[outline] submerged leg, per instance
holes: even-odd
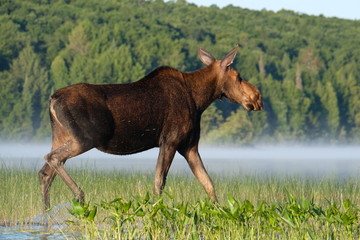
[[[174,147],[165,145],[160,147],[160,150],[156,166],[155,180],[154,191],[155,195],[160,195],[166,183],[166,180],[168,172],[174,157],[176,151]]]
[[[218,201],[213,183],[206,170],[201,159],[200,155],[199,155],[197,146],[193,146],[195,147],[190,148],[185,151],[179,152],[183,155],[187,161],[193,173],[198,180],[202,185],[205,190],[212,201],[217,202],[219,202]]]

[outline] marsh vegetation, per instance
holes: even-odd
[[[353,177],[346,178],[330,177],[308,177],[291,175],[263,174],[231,174],[226,176],[219,174],[213,174],[214,182],[218,190],[219,203],[215,204],[209,201],[205,192],[193,176],[187,174],[175,173],[169,175],[167,186],[162,197],[156,197],[150,193],[153,187],[153,172],[127,171],[100,171],[89,167],[85,169],[74,168],[70,172],[79,183],[86,193],[86,207],[81,207],[75,203],[69,209],[76,218],[66,223],[74,229],[75,238],[124,239],[136,238],[151,239],[173,238],[178,239],[227,239],[235,237],[242,239],[353,239],[359,238],[359,211],[360,201],[358,197],[360,193],[359,178]],[[3,185],[0,189],[0,222],[16,223],[42,212],[42,204],[36,170],[7,168],[3,165],[0,170],[0,178]],[[56,179],[51,190],[52,206],[73,201],[72,194],[60,179]]]

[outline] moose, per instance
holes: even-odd
[[[235,103],[241,104],[248,111],[263,110],[262,96],[257,88],[241,78],[240,73],[230,67],[238,50],[237,46],[221,60],[217,60],[203,48],[198,48],[198,57],[206,66],[196,71],[186,73],[167,66],[159,67],[138,81],[124,84],[109,84],[97,85],[82,83],[68,86],[58,90],[49,99],[49,111],[52,130],[52,143],[51,152],[45,155],[45,164],[39,172],[43,204],[46,211],[50,206],[49,190],[56,175],[60,176],[73,193],[77,201],[84,203],[84,193],[65,170],[64,165],[67,160],[93,148],[107,153],[121,155],[131,154],[158,147],[159,151],[155,173],[154,194],[159,196],[164,188],[168,172],[176,151],[185,158],[195,176],[202,185],[211,200],[216,202],[217,198],[212,180],[205,169],[198,151],[198,147],[200,136],[200,121],[202,113],[215,100],[224,97]]]

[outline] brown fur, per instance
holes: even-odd
[[[262,110],[263,106],[260,92],[251,84],[241,79],[238,72],[229,67],[237,53],[237,46],[222,60],[217,60],[209,53],[203,49],[199,48],[199,57],[207,66],[197,71],[190,73],[185,73],[169,67],[159,67],[137,82],[126,84],[94,85],[82,83],[63,88],[55,92],[50,98],[50,112],[52,131],[53,135],[51,152],[45,156],[46,162],[39,173],[45,210],[50,208],[49,189],[56,175],[60,176],[72,191],[78,201],[83,202],[84,194],[63,168],[66,160],[94,148],[113,154],[130,154],[156,147],[160,148],[156,167],[154,193],[159,195],[165,185],[166,177],[176,151],[184,156],[193,172],[213,201],[217,201],[214,186],[204,167],[198,151],[198,144],[200,136],[200,120],[202,112],[215,100],[224,96],[234,102],[242,104],[246,110]]]

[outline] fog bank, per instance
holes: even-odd
[[[360,176],[360,146],[312,146],[279,146],[233,147],[216,147],[200,146],[200,153],[204,163],[208,171],[223,174],[276,174],[297,175],[334,176],[344,177],[351,176]],[[74,167],[87,168],[99,170],[115,170],[154,171],[159,148],[155,148],[141,153],[131,155],[121,156],[106,154],[94,149],[74,158],[68,160],[66,167]],[[49,152],[50,145],[44,144],[35,145],[31,144],[0,144],[0,167],[23,167],[39,170],[44,163],[43,156]],[[184,159],[177,153],[171,168],[169,172],[190,173],[189,167]]]

